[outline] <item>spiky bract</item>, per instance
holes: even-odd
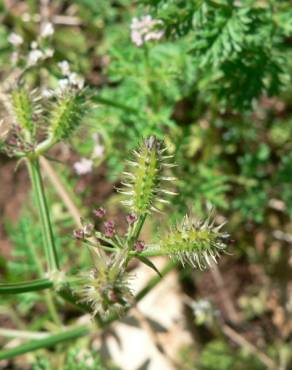
[[[49,123],[49,130],[50,134],[55,142],[59,141],[63,139],[67,139],[73,132],[81,123],[84,114],[86,110],[85,105],[85,96],[83,91],[79,91],[67,91],[60,95],[58,97],[57,101],[54,106],[51,112]]]
[[[33,120],[33,116],[35,108],[33,102],[33,98],[31,94],[23,87],[19,87],[13,91],[12,96],[12,101],[13,111],[15,115],[15,123],[19,125],[22,129],[34,137],[35,133],[36,127]]]
[[[76,294],[80,297],[80,302],[88,304],[91,307],[93,316],[99,314],[104,317],[113,312],[120,314],[122,314],[125,309],[129,307],[132,302],[133,295],[129,285],[128,276],[125,271],[124,266],[124,257],[120,254],[110,257],[102,256],[96,254],[95,268],[81,274],[79,279],[77,288],[75,290]]]
[[[229,234],[220,231],[220,230],[224,224],[218,226],[214,226],[214,222],[210,222],[210,220],[196,222],[187,216],[185,216],[181,224],[173,228],[162,240],[160,246],[161,252],[179,259],[183,265],[187,264],[203,269],[210,265],[213,262],[217,262],[217,259],[226,248],[229,241]]]
[[[165,161],[172,156],[165,156],[164,153],[166,149],[160,141],[155,136],[151,136],[145,140],[138,151],[134,151],[134,159],[128,162],[130,168],[128,172],[124,172],[124,177],[125,179],[122,183],[125,187],[119,191],[128,197],[122,203],[128,206],[133,214],[140,215],[148,213],[152,210],[158,210],[156,206],[156,202],[165,203],[169,202],[162,197],[166,194],[176,194],[162,188],[164,181],[173,181],[174,177],[167,177],[163,176],[163,171],[165,167],[172,167],[173,165]]]

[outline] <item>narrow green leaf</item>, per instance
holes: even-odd
[[[162,277],[160,271],[158,269],[151,260],[146,257],[138,255],[136,257],[143,263],[145,264],[152,269],[161,277]]]

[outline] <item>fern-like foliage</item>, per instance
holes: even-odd
[[[179,37],[187,35],[190,45],[190,52],[197,67],[199,75],[198,83],[199,89],[207,89],[210,101],[215,98],[221,102],[223,107],[234,109],[245,108],[250,105],[253,99],[257,98],[265,91],[271,94],[277,93],[290,76],[287,68],[289,55],[283,51],[283,46],[291,33],[291,22],[288,17],[284,17],[284,12],[289,11],[289,1],[280,2],[276,1],[264,2],[260,4],[250,1],[241,2],[230,0],[212,1],[208,0],[184,2],[179,0],[145,1],[150,5],[155,17],[163,21],[169,37]],[[280,26],[280,19],[284,22]],[[173,16],[177,11],[177,17]]]

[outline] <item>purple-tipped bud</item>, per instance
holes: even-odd
[[[140,240],[138,240],[135,244],[135,251],[138,252],[142,252],[145,248],[145,242]]]
[[[105,228],[114,228],[115,224],[114,221],[110,220],[104,223]]]
[[[84,231],[81,229],[76,229],[78,230],[74,230],[73,235],[76,239],[80,239],[80,240],[84,239]]]
[[[128,215],[127,215],[126,219],[127,221],[130,225],[134,223],[137,219],[137,218],[136,214],[132,213]]]
[[[112,228],[107,228],[105,231],[105,236],[109,238],[112,238],[114,236],[115,232],[116,231]]]
[[[103,207],[99,207],[99,208],[93,211],[93,213],[96,217],[101,218],[105,216],[106,212],[106,211]]]

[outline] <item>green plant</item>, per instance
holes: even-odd
[[[135,300],[130,284],[127,268],[131,259],[136,258],[161,274],[150,259],[151,256],[164,255],[177,258],[184,263],[188,262],[195,267],[203,268],[211,264],[227,247],[229,235],[220,231],[222,225],[214,227],[214,221],[196,222],[186,216],[181,226],[168,232],[159,243],[149,245],[139,238],[147,216],[153,212],[161,212],[164,205],[168,203],[164,196],[177,194],[163,186],[164,182],[173,182],[174,178],[168,173],[174,165],[170,161],[172,157],[166,154],[166,147],[154,136],[145,139],[128,163],[129,168],[124,174],[123,188],[119,189],[125,199],[121,202],[128,207],[130,212],[127,216],[128,229],[124,235],[119,235],[112,220],[105,221],[103,232],[97,231],[93,223],[83,222],[83,227],[74,232],[74,236],[88,247],[94,261],[94,268],[82,272],[78,275],[65,274],[61,266],[52,224],[40,167],[40,157],[59,141],[72,136],[73,131],[80,123],[85,100],[78,99],[85,94],[70,85],[67,90],[56,96],[53,111],[48,117],[48,129],[47,138],[37,143],[39,122],[35,117],[30,94],[23,89],[14,92],[12,103],[15,114],[15,123],[5,146],[7,152],[25,162],[29,171],[34,196],[39,214],[48,272],[44,277],[42,263],[34,245],[35,241],[30,241],[30,248],[40,279],[23,283],[0,284],[0,294],[15,294],[53,287],[58,294],[69,299],[92,313],[97,318],[101,325],[105,325],[106,321],[130,308]],[[17,349],[4,352],[1,358],[13,356],[42,346],[41,342],[23,345]],[[65,332],[43,340],[43,346],[48,346],[56,342],[66,340]],[[59,326],[59,319],[50,294],[47,297],[52,316]],[[106,211],[101,207],[93,212],[97,220],[105,218]],[[76,337],[79,329],[71,329]],[[85,328],[81,329],[82,335],[89,330]],[[67,339],[71,338],[69,329]]]

